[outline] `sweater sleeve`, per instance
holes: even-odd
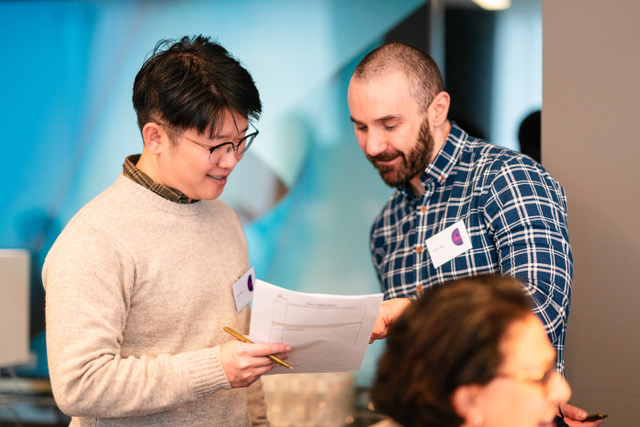
[[[61,410],[69,415],[112,418],[144,415],[169,410],[230,387],[220,361],[219,347],[193,349],[175,354],[160,351],[155,355],[127,355],[122,353],[123,334],[128,320],[132,288],[136,275],[135,265],[130,254],[107,234],[96,230],[74,229],[62,234],[49,252],[43,270],[43,280],[46,291],[46,336],[50,375],[54,397]]]

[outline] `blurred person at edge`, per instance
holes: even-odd
[[[249,306],[237,314],[231,286],[249,269],[248,247],[237,213],[218,199],[232,171],[258,133],[250,121],[258,118],[262,108],[259,93],[249,72],[224,48],[203,35],[159,42],[138,73],[133,86],[133,103],[144,143],[141,155],[128,156],[115,183],[82,208],[63,230],[47,256],[43,271],[46,294],[46,336],[49,368],[54,397],[61,410],[72,417],[71,425],[136,426],[229,426],[268,425],[260,378],[275,366],[267,355],[274,354],[287,359],[291,347],[284,344],[248,344],[233,339],[222,330],[226,325],[244,333],[248,332]]]
[[[371,395],[375,409],[393,419],[380,422],[375,426],[434,427],[530,427],[555,426],[554,419],[559,404],[567,402],[571,394],[570,387],[556,367],[556,356],[539,318],[531,312],[531,301],[523,291],[522,285],[514,279],[493,275],[486,275],[452,281],[446,285],[429,289],[415,299],[389,328],[385,350],[381,356]]]
[[[533,311],[541,320],[557,355],[557,369],[564,374],[564,345],[571,293],[573,263],[567,225],[566,195],[560,184],[539,164],[527,156],[470,136],[448,117],[451,96],[445,91],[440,71],[431,57],[419,49],[404,43],[388,43],[368,53],[356,67],[349,84],[348,103],[356,137],[363,152],[377,169],[386,184],[396,189],[372,225],[370,246],[373,262],[385,296],[370,340],[385,338],[389,326],[413,298],[425,290],[451,280],[486,274],[500,274],[518,279],[533,299]],[[588,412],[568,404],[562,404],[560,409],[570,426],[595,427],[602,421],[581,424]]]

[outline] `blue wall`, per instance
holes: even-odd
[[[133,78],[157,40],[201,33],[215,38],[241,60],[255,78],[263,100],[264,113],[258,124],[261,136],[236,169],[222,198],[241,214],[249,242],[251,259],[259,278],[281,286],[302,291],[347,294],[379,292],[368,251],[368,233],[371,222],[390,193],[358,147],[349,118],[345,94],[352,69],[367,51],[378,45],[388,31],[422,5],[424,0],[260,0],[224,1],[186,1],[0,1],[0,39],[4,42],[0,78],[0,184],[0,248],[27,248],[33,253],[32,318],[34,364],[23,369],[28,374],[47,375],[42,329],[43,291],[38,274],[45,255],[60,231],[76,211],[114,181],[126,155],[140,152],[142,144],[130,99]],[[493,87],[497,88],[494,117],[510,118],[492,124],[490,137],[498,144],[516,148],[517,121],[541,104],[541,67],[540,0],[515,0],[511,10],[500,13],[496,46],[499,61]],[[366,383],[371,377],[382,344],[372,344],[356,380]],[[274,195],[281,187],[287,191],[283,199]]]
[[[254,209],[243,217],[258,278],[283,286],[303,291],[353,294],[379,291],[368,255],[368,227],[389,192],[360,151],[353,135],[346,102],[346,89],[352,68],[367,50],[378,44],[383,34],[422,4],[420,0],[386,1],[248,0],[235,2],[203,1],[0,2],[0,34],[4,47],[0,79],[1,148],[0,248],[26,248],[33,252],[32,317],[34,364],[23,369],[28,373],[47,375],[42,328],[42,293],[39,271],[47,251],[60,231],[78,209],[114,181],[126,155],[140,152],[142,144],[130,99],[134,76],[157,40],[201,33],[214,37],[240,59],[253,75],[263,98],[264,114],[258,125],[261,132],[254,148],[237,168],[222,198],[243,213],[250,204]],[[265,196],[271,192],[270,182],[282,182],[288,191],[283,199]],[[254,167],[271,180],[255,180]]]

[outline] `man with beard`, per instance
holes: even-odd
[[[451,96],[445,92],[441,75],[434,60],[420,50],[404,43],[389,43],[370,52],[356,67],[348,88],[348,104],[360,147],[388,185],[397,189],[374,222],[371,232],[371,249],[374,265],[385,296],[371,340],[384,338],[389,324],[400,314],[413,298],[427,289],[451,280],[484,274],[500,274],[520,280],[535,303],[534,312],[541,318],[557,354],[557,369],[564,371],[563,352],[570,299],[573,264],[568,234],[566,196],[560,184],[540,165],[528,157],[470,136],[455,123],[447,119]],[[568,405],[562,409],[570,418],[583,419],[587,413]]]

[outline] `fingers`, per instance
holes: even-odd
[[[584,410],[580,408],[567,403],[560,403],[559,408],[563,416],[572,420],[576,420],[578,421],[582,420],[587,417],[588,413]]]
[[[401,315],[404,310],[410,303],[410,298],[395,298],[389,300],[383,301],[380,307],[369,342],[371,344],[376,340],[385,338],[387,335],[389,326]]]
[[[250,348],[248,350],[250,353],[256,356],[262,356],[284,354],[288,354],[291,350],[291,346],[286,344],[276,343],[264,344],[258,343],[250,344]]]
[[[379,312],[378,316],[375,322],[374,326],[369,343],[370,344],[377,340],[385,338],[387,334],[387,325],[384,316]]]
[[[601,425],[604,420],[600,420],[589,422],[582,422],[588,415],[587,411],[575,406],[571,405],[567,403],[560,403],[559,408],[564,418],[566,424],[571,427],[597,427]]]
[[[598,427],[603,421],[604,420],[600,420],[592,422],[584,422],[573,420],[569,418],[565,417],[564,420],[567,426],[572,427]]]
[[[291,347],[285,344],[251,344],[233,340],[225,343],[220,346],[220,355],[222,365],[232,388],[248,386],[254,382],[261,376],[271,371],[276,364],[265,356],[272,354],[276,355],[282,359],[288,358]]]
[[[281,353],[271,353],[275,356],[283,360],[285,360],[289,358],[290,354],[290,352],[285,352]]]

